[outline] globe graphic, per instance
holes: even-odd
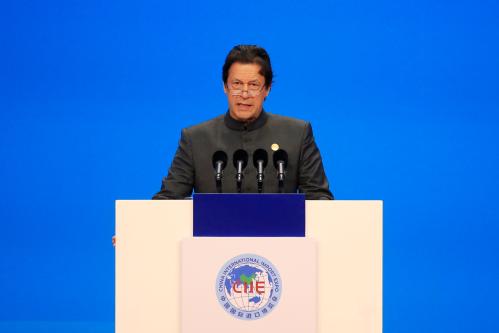
[[[272,295],[273,291],[273,285],[268,273],[265,268],[259,265],[251,263],[246,263],[235,267],[227,274],[225,282],[225,292],[227,299],[232,305],[233,307],[242,311],[254,311],[265,307]]]

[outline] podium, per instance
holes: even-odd
[[[382,333],[382,201],[305,201],[305,237],[193,237],[193,200],[152,201],[116,201],[116,333],[147,332],[233,332],[237,326],[237,332],[271,332],[277,328],[292,332],[323,332]],[[250,298],[252,308],[268,300],[267,308],[273,301],[264,297],[265,280],[273,270],[279,270],[282,281],[282,295],[273,294],[277,304],[271,313],[259,311],[243,311],[242,316],[258,313],[265,317],[242,320],[224,308],[224,304],[216,294],[218,273],[231,266],[225,261],[235,259],[253,261],[272,261],[270,270],[256,270],[252,281],[249,273],[227,287],[231,292],[238,293],[260,288],[261,296]],[[286,260],[301,256],[295,264],[287,266]],[[291,273],[290,269],[298,269],[306,274]],[[281,280],[266,279],[280,284]],[[235,249],[231,255],[227,248]],[[298,276],[302,281],[292,280]]]

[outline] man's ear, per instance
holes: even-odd
[[[226,84],[222,81],[224,93],[227,94],[228,94],[228,90]]]
[[[266,90],[265,88],[265,98],[267,98],[271,90],[271,87],[273,86],[269,86]]]

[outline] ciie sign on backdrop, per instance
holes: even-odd
[[[233,317],[244,320],[254,320],[262,318],[270,314],[278,304],[280,299],[282,288],[281,278],[277,269],[271,262],[260,256],[252,254],[243,254],[231,259],[224,264],[217,275],[216,286],[216,291],[219,303],[227,313],[231,314]]]

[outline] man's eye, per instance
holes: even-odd
[[[232,85],[233,88],[237,88],[241,87],[241,83],[239,82],[233,82]]]
[[[257,83],[250,83],[249,85],[250,89],[259,89],[260,87],[261,86]]]

